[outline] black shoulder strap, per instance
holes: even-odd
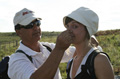
[[[32,58],[32,57],[28,55],[22,50],[17,50],[16,53],[21,53],[25,54],[28,59],[33,63]],[[52,49],[51,48],[45,45],[42,46],[45,46],[51,53]]]
[[[96,50],[94,50],[88,57],[85,65],[86,65],[89,71],[90,75],[92,79],[96,79],[96,77],[94,69],[94,61],[95,57],[100,53],[96,52]]]
[[[72,60],[71,58],[67,64],[66,71],[67,75],[67,79],[70,79],[70,71],[73,60],[73,57]]]
[[[45,46],[51,53],[52,50],[49,46],[45,45],[42,46]]]
[[[109,59],[110,61],[110,57],[108,56],[109,55],[104,52],[100,52],[99,50],[94,50],[89,56],[87,60],[85,66],[86,64],[89,71],[92,78],[92,79],[96,79],[96,77],[94,67],[94,60],[96,56],[100,53],[102,53],[106,55]]]
[[[32,57],[28,55],[22,50],[17,50],[16,53],[21,53],[25,54],[28,59],[33,63],[32,58]],[[51,48],[45,45],[42,46],[45,46],[51,53],[52,49]]]
[[[31,56],[27,55],[24,51],[20,50],[17,50],[16,53],[21,53],[25,54],[28,59],[33,63],[32,58]]]

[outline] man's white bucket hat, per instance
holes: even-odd
[[[98,30],[98,27],[99,19],[97,14],[91,10],[85,7],[81,7],[79,8],[68,15],[63,18],[63,22],[65,27],[66,27],[65,23],[66,21],[66,17],[68,17],[86,26],[87,29],[90,36],[90,37],[95,34]]]

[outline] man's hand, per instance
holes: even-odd
[[[57,37],[56,46],[56,48],[62,50],[66,50],[70,45],[73,41],[74,37],[74,34],[69,30],[67,30],[63,32]]]

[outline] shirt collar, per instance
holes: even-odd
[[[40,48],[41,52],[37,52],[33,50],[26,46],[20,41],[20,45],[18,49],[19,50],[23,50],[27,55],[32,56],[39,54],[43,54],[41,53],[43,52],[45,48],[39,41],[40,45]]]

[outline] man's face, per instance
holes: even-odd
[[[38,42],[36,41],[40,40],[41,36],[41,29],[39,24],[39,26],[35,24],[34,23],[33,27],[28,29],[22,28],[19,30],[18,29],[19,32],[16,31],[19,36],[21,37],[22,41],[27,42]],[[33,22],[36,21],[35,19]]]

